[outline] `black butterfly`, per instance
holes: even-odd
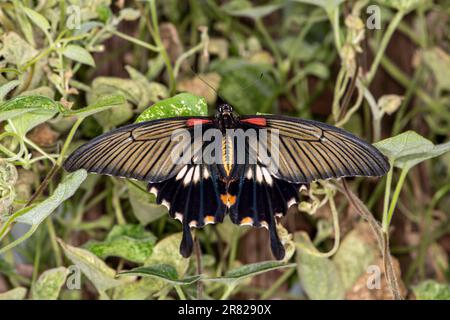
[[[276,231],[276,218],[285,215],[288,208],[299,201],[299,189],[315,180],[359,176],[383,176],[389,169],[389,163],[377,149],[346,131],[320,122],[275,115],[254,115],[238,116],[229,104],[220,104],[214,117],[179,117],[155,120],[128,125],[104,134],[83,145],[70,155],[63,165],[66,170],[71,171],[83,168],[90,172],[141,180],[148,183],[148,190],[157,196],[157,203],[167,206],[171,217],[180,220],[183,226],[183,237],[180,247],[181,254],[185,257],[191,256],[193,244],[190,228],[223,221],[225,215],[229,214],[233,223],[268,228],[270,236],[272,253],[278,259],[283,259],[285,251]],[[219,157],[224,161],[215,163],[198,162],[198,157],[213,141],[197,141],[193,133],[187,143],[181,145],[181,152],[191,148],[193,152],[189,162],[176,162],[171,155],[181,144],[171,135],[179,129],[184,129],[191,133],[198,129],[202,134],[211,129],[220,130],[219,142],[221,146]],[[240,147],[228,136],[227,129],[241,129],[246,134],[251,128],[259,139],[263,128],[267,134],[278,133],[278,144],[265,140],[268,156],[278,153],[278,162],[275,170],[257,156],[250,156],[257,146],[248,139]],[[244,161],[238,161],[238,155],[244,153]]]

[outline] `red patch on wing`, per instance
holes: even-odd
[[[266,126],[266,119],[264,118],[247,118],[249,119],[244,119],[240,121],[246,123],[247,123],[260,126]]]
[[[198,125],[209,123],[211,122],[211,120],[205,119],[198,119],[192,118],[194,119],[189,119],[186,121],[186,125],[189,127],[193,126]]]

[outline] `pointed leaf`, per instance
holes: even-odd
[[[156,264],[154,265],[135,268],[131,270],[119,273],[119,275],[132,275],[146,277],[154,277],[175,285],[188,285],[197,281],[202,277],[199,275],[191,276],[181,279],[180,279],[176,270],[172,265],[164,264]]]
[[[395,166],[404,169],[408,169],[423,161],[440,155],[450,150],[450,142],[438,145],[434,145],[431,141],[425,138],[413,131],[408,131],[393,137],[389,138],[376,143],[374,145],[389,158],[392,163],[393,161]]]
[[[23,236],[0,249],[0,254],[14,247],[29,238],[37,229],[42,222],[63,202],[72,196],[87,176],[87,173],[83,168],[67,175],[64,179],[57,187],[53,194],[45,200],[39,204],[21,209],[9,216],[2,229],[15,222],[27,224],[32,227]]]
[[[271,14],[282,7],[282,4],[265,5],[252,7],[252,6],[248,7],[236,8],[230,7],[228,2],[226,5],[222,6],[225,12],[233,16],[240,17],[245,17],[254,19],[258,19],[266,16]]]
[[[37,12],[29,8],[23,7],[22,8],[22,9],[34,24],[36,24],[40,29],[46,33],[50,30],[50,25],[48,21],[44,16]]]
[[[156,103],[147,109],[137,118],[136,122],[140,122],[163,118],[173,117],[180,116],[203,116],[207,115],[207,104],[205,99],[201,97],[196,96],[189,93],[182,93],[167,99],[163,100]]]
[[[226,273],[223,277],[215,278],[206,278],[202,280],[206,281],[223,282],[231,284],[232,283],[238,282],[244,279],[251,277],[270,271],[279,269],[295,267],[296,263],[288,264],[282,261],[265,261],[263,262],[255,263],[242,266],[231,270]]]
[[[104,293],[105,290],[115,287],[121,284],[120,280],[115,279],[116,273],[113,269],[108,266],[99,258],[87,250],[74,247],[64,243],[62,240],[58,240],[67,258],[80,268],[81,272],[90,280],[100,293]]]
[[[5,102],[0,105],[0,121],[4,121],[8,119],[12,119],[22,114],[40,110],[47,112],[52,114],[57,112],[63,108],[59,103],[48,97],[39,95],[31,95],[29,96],[22,96],[16,97]]]
[[[63,50],[63,55],[68,58],[77,62],[95,67],[95,62],[91,54],[87,50],[82,47],[76,45],[68,44]]]
[[[51,269],[47,270],[41,274],[37,281],[32,288],[32,300],[56,300],[58,297],[62,287],[65,283],[69,270],[63,266],[59,268]]]
[[[46,218],[62,203],[73,195],[87,176],[87,172],[83,169],[81,169],[67,175],[63,180],[57,187],[52,195],[45,200],[34,207],[26,213],[18,217],[15,221],[18,222],[28,224],[34,226],[38,225]]]

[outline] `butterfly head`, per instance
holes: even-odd
[[[237,115],[234,114],[232,106],[228,104],[224,103],[225,104],[221,104],[217,107],[216,118],[217,120],[220,125],[220,127],[224,129],[231,128],[235,125]]]
[[[219,115],[229,115],[233,113],[233,109],[231,105],[224,103],[226,104],[223,104],[219,105],[217,110]]]

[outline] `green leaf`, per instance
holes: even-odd
[[[127,100],[122,105],[118,106],[112,110],[102,112],[95,114],[95,118],[100,124],[106,130],[119,125],[129,120],[133,117],[133,107],[130,103],[137,105],[142,102],[144,95],[142,87],[137,81],[112,77],[97,77],[92,83],[92,90],[87,95],[88,104],[93,104],[104,96],[109,95],[121,95]]]
[[[18,287],[11,290],[1,293],[0,294],[0,300],[21,300],[25,299],[27,293],[27,289],[23,287]]]
[[[189,258],[184,258],[180,255],[179,250],[180,243],[182,238],[182,233],[176,233],[165,238],[159,241],[155,246],[153,250],[153,253],[145,263],[146,267],[147,266],[158,264],[166,264],[174,266],[176,270],[179,277],[184,277],[189,265]]]
[[[419,163],[432,158],[437,157],[445,153],[450,151],[450,142],[436,145],[430,150],[426,152],[412,155],[403,157],[398,159],[395,164],[397,167],[404,168],[410,168],[414,166]]]
[[[116,279],[115,280],[116,272],[108,266],[100,259],[92,253],[84,249],[74,247],[64,243],[62,240],[58,239],[58,240],[67,258],[80,268],[81,271],[92,283],[96,287],[100,294],[103,294],[107,290],[123,283]]]
[[[34,57],[39,53],[35,48],[26,41],[20,37],[17,33],[12,31],[5,34],[2,38],[3,42],[3,46],[1,50],[1,54],[6,62],[10,63],[17,66],[21,66],[30,60]]]
[[[233,16],[240,17],[245,17],[249,18],[258,19],[263,17],[269,15],[282,7],[282,4],[265,5],[252,7],[250,3],[246,1],[231,1],[222,6],[222,9],[227,13]]]
[[[99,112],[101,112],[117,106],[122,105],[126,102],[125,98],[121,95],[111,95],[109,96],[104,96],[92,104],[84,108],[79,109],[75,110],[69,110],[62,112],[66,116],[76,116],[80,118],[90,116]]]
[[[12,119],[18,116],[23,114],[41,110],[41,111],[46,112],[53,114],[57,112],[63,108],[61,104],[48,97],[39,95],[32,95],[28,96],[19,96],[0,104],[0,121],[4,121],[8,119]]]
[[[202,277],[199,275],[191,276],[181,279],[180,279],[176,270],[172,265],[164,264],[157,264],[149,266],[138,267],[131,270],[119,273],[119,275],[132,275],[146,277],[153,277],[157,278],[174,285],[188,285],[197,281]]]
[[[16,97],[0,105],[0,122],[8,119],[12,122],[5,127],[6,131],[18,133],[21,136],[25,136],[27,132],[36,126],[54,117],[63,108],[61,104],[45,96],[33,95],[29,96],[22,96]]]
[[[112,299],[117,300],[143,300],[147,299],[156,293],[161,292],[162,287],[163,289],[164,282],[156,278],[152,277],[144,277],[139,280],[131,282],[125,283],[119,286],[114,288]]]
[[[362,224],[348,233],[340,245],[339,249],[332,259],[338,270],[343,286],[346,291],[352,288],[357,279],[366,271],[368,266],[374,261],[377,253],[377,248],[367,241],[367,236],[364,232],[370,233],[372,231],[368,228],[362,229]]]
[[[62,203],[73,195],[80,186],[82,182],[86,179],[87,173],[84,169],[80,169],[67,175],[63,180],[57,187],[51,196],[47,197],[44,201],[40,203],[23,215],[20,216],[14,221],[27,224],[36,227],[45,219]]]
[[[152,194],[147,191],[145,186],[143,183],[135,181],[127,181],[128,190],[128,194],[129,198],[134,214],[141,224],[144,226],[158,219],[168,213],[168,211],[166,207],[155,203],[156,197]]]
[[[19,85],[22,82],[19,80],[14,80],[6,83],[1,86],[0,87],[0,102],[3,102],[6,95]]]
[[[145,108],[151,103],[154,103],[162,99],[165,99],[169,97],[169,92],[166,86],[160,83],[156,82],[150,82],[146,76],[130,66],[126,65],[125,68],[129,74],[136,87],[139,88],[139,98],[137,102],[138,111],[141,111]]]
[[[282,261],[265,261],[263,262],[255,263],[242,266],[231,270],[226,273],[223,277],[215,278],[203,278],[204,281],[224,282],[230,284],[235,283],[247,278],[251,277],[270,271],[279,269],[295,267],[296,263],[288,264]]]
[[[50,25],[47,19],[39,13],[31,9],[24,7],[22,7],[22,9],[34,24],[36,24],[40,29],[46,33],[50,30]]]
[[[119,14],[119,19],[122,20],[122,19],[126,21],[132,21],[136,20],[141,16],[141,12],[138,10],[130,8],[125,8],[121,10]]]
[[[77,62],[95,67],[95,62],[92,56],[87,50],[80,46],[76,45],[68,44],[63,50],[63,55],[68,58]]]
[[[313,62],[306,65],[303,71],[304,73],[309,75],[313,75],[321,79],[328,79],[329,77],[329,68],[324,64],[320,62]]]
[[[278,85],[273,76],[273,68],[265,64],[254,64],[242,59],[232,58],[212,65],[212,69],[220,74],[222,78],[219,89],[219,94],[236,109],[243,114],[253,114],[257,112],[265,113],[270,112],[274,101],[279,91]]]
[[[381,3],[383,5],[391,7],[397,9],[397,10],[407,12],[412,10],[416,8],[420,5],[426,3],[426,1],[422,0],[378,0],[377,2]]]
[[[431,158],[439,156],[446,152],[450,151],[450,142],[438,145],[434,145],[431,141],[425,138],[413,131],[408,131],[393,137],[383,140],[374,144],[379,150],[385,154],[396,167],[403,169],[408,169],[421,162]]]
[[[294,1],[307,4],[315,5],[321,7],[329,14],[335,10],[340,4],[344,2],[344,0],[294,0]]]
[[[105,23],[106,23],[113,14],[112,11],[108,5],[104,4],[100,4],[96,6],[95,5],[95,10],[98,16],[99,20]]]
[[[14,222],[24,223],[30,225],[31,227],[23,236],[4,247],[0,249],[0,254],[14,247],[29,238],[37,229],[42,222],[62,203],[73,195],[87,176],[87,173],[83,168],[67,175],[57,187],[52,195],[42,202],[37,205],[31,207],[27,207],[16,212],[9,217],[4,226],[9,225]]]
[[[412,288],[417,300],[450,300],[450,286],[447,284],[439,283],[434,280],[427,280]]]
[[[136,122],[140,122],[163,118],[173,117],[180,116],[203,116],[207,115],[207,104],[205,99],[194,95],[189,93],[181,93],[172,97],[158,102],[148,108],[137,118]]]
[[[434,47],[423,51],[422,62],[429,67],[435,79],[437,86],[439,90],[450,90],[450,77],[447,76],[450,74],[450,57],[445,51],[438,47]]]
[[[140,263],[144,263],[146,259],[150,256],[156,239],[153,234],[145,230],[142,225],[115,225],[111,231],[103,242],[91,241],[86,244],[84,247],[102,259],[112,256],[120,257],[133,262]]]
[[[68,277],[69,270],[64,267],[58,267],[60,268],[49,269],[42,273],[32,288],[32,300],[56,300],[58,297],[62,287],[65,283],[67,275]]]
[[[297,245],[297,269],[301,284],[310,299],[317,300],[336,300],[343,299],[345,295],[345,290],[337,267],[335,263],[327,258],[318,256],[318,252],[305,232],[300,232],[295,234],[295,241]]]

